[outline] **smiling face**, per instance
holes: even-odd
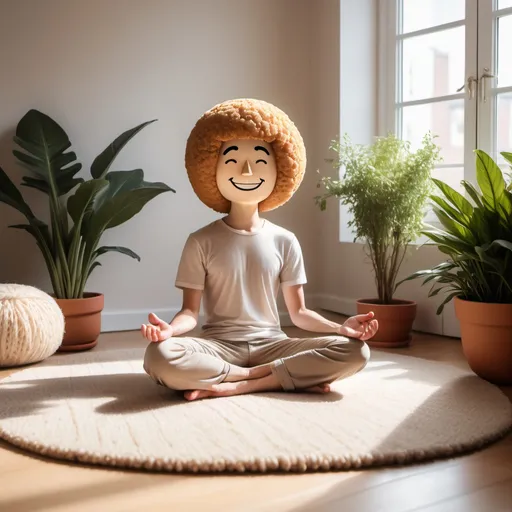
[[[216,170],[216,179],[218,188],[223,197],[232,203],[249,204],[257,204],[269,197],[275,186],[277,175],[277,169],[274,152],[271,145],[264,141],[248,139],[226,141],[221,147]]]

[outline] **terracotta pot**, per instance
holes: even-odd
[[[460,324],[463,351],[470,367],[479,377],[498,385],[512,385],[512,304],[499,304],[468,301],[456,297],[454,300],[455,312]]]
[[[65,320],[65,334],[61,345],[58,351],[80,351],[90,349],[96,346],[101,330],[101,315],[104,305],[104,295],[99,293],[84,293],[84,298],[78,299],[55,299],[64,314]]]
[[[391,348],[404,347],[409,345],[412,338],[412,327],[416,316],[417,304],[413,301],[394,299],[391,304],[381,304],[378,299],[361,299],[357,301],[357,310],[358,314],[363,314],[373,311],[379,323],[379,328],[375,336],[366,342],[369,346],[387,348]]]

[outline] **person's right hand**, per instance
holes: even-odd
[[[150,324],[142,324],[141,328],[141,332],[144,338],[152,342],[160,342],[165,340],[173,336],[173,328],[169,324],[157,317],[154,313],[150,313],[148,317]]]

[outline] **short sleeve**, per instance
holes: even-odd
[[[189,236],[184,246],[178,268],[175,284],[176,288],[188,288],[200,290],[204,289],[206,273],[204,257],[199,242],[191,236]]]
[[[299,242],[295,236],[294,236],[285,252],[283,266],[280,276],[281,285],[288,286],[303,284],[307,283],[307,281],[304,264],[302,252]]]

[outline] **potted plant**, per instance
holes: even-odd
[[[455,313],[460,324],[462,348],[470,367],[479,376],[495,384],[512,385],[512,184],[506,182],[504,175],[495,161],[483,150],[476,150],[476,171],[477,187],[465,180],[461,182],[468,197],[462,195],[441,181],[433,180],[441,193],[433,196],[434,208],[440,227],[426,226],[423,232],[440,251],[449,256],[448,260],[430,269],[416,272],[404,280],[423,278],[423,284],[433,283],[428,296],[435,296],[441,291],[448,293],[438,308],[437,313],[441,314],[446,304],[454,299]],[[508,162],[512,163],[512,153],[500,153]]]
[[[99,245],[104,232],[127,221],[135,215],[152,199],[165,191],[175,191],[164,183],[144,181],[143,169],[124,171],[110,171],[113,161],[125,145],[140,131],[155,120],[143,123],[121,134],[94,159],[90,169],[91,178],[87,180],[77,176],[82,167],[74,152],[70,150],[71,143],[64,129],[48,116],[36,110],[29,110],[17,125],[14,141],[23,151],[15,149],[13,153],[23,166],[29,169],[31,175],[23,176],[21,185],[36,189],[48,197],[49,213],[49,224],[37,217],[25,201],[21,192],[0,167],[0,200],[22,213],[28,222],[9,227],[25,230],[33,236],[44,258],[50,277],[54,297],[64,313],[66,331],[60,350],[83,350],[95,347],[101,328],[101,315],[105,298],[102,293],[85,291],[88,278],[96,267],[100,265],[99,257],[108,252],[114,251],[141,260],[136,253],[125,247]]]
[[[439,149],[434,143],[430,133],[426,134],[419,149],[413,151],[409,142],[400,139],[391,133],[384,137],[377,137],[371,145],[354,145],[346,135],[340,140],[332,140],[330,147],[337,155],[332,161],[336,170],[343,169],[342,178],[322,177],[317,186],[325,186],[325,193],[315,198],[321,210],[325,210],[328,197],[335,197],[348,207],[351,218],[349,225],[355,232],[355,241],[363,240],[373,268],[377,297],[357,299],[357,310],[359,314],[374,311],[380,329],[368,344],[378,347],[400,347],[409,345],[417,307],[415,301],[395,298],[397,276],[409,245],[419,237],[432,184],[430,178],[432,169],[436,161],[440,160]]]

